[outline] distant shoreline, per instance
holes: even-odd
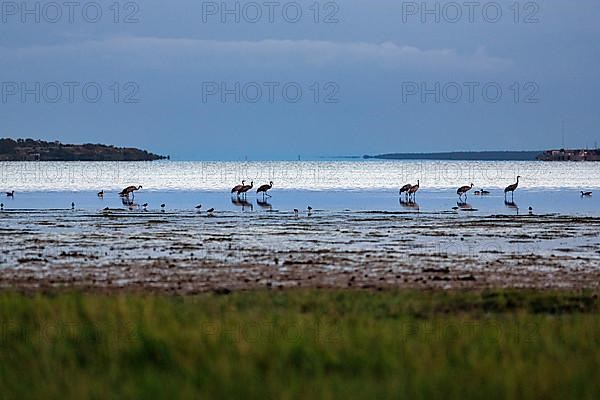
[[[426,153],[391,153],[375,155],[364,155],[362,159],[409,160],[442,160],[465,161],[536,161],[537,157],[544,153],[542,151],[464,151],[460,152],[448,152]]]
[[[58,141],[50,142],[40,140],[28,139],[20,139],[2,138],[0,141],[0,161],[152,161],[157,160],[170,159],[170,157],[156,154],[136,148],[128,147],[116,147],[111,145],[97,144],[64,144]]]

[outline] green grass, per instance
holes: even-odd
[[[375,398],[392,397],[411,398],[600,398],[600,327],[598,294],[591,292],[536,292],[529,291],[449,292],[387,291],[382,292],[300,290],[277,292],[263,291],[181,297],[134,294],[109,295],[72,293],[36,294],[0,293],[0,398],[154,398],[158,397],[233,398]]]

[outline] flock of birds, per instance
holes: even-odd
[[[415,201],[416,192],[420,189],[420,182],[418,179],[416,185],[408,184],[401,187],[398,194],[401,196],[401,203],[405,206],[411,208],[419,208]],[[472,190],[475,184],[471,183],[472,184],[459,187],[456,192],[459,197],[459,202],[457,203],[457,207],[451,207],[455,210],[462,208],[469,211],[477,211],[466,203],[468,192]],[[518,187],[521,176],[517,176],[516,181],[514,184],[509,185],[504,189],[505,203],[508,207],[517,209],[518,214],[518,208],[514,202],[514,193]],[[474,191],[474,195],[483,196],[491,194],[491,192],[483,189]],[[592,192],[590,191],[580,191],[581,197],[592,197]],[[529,214],[533,214],[533,209],[530,205],[528,208]],[[510,192],[511,198],[509,202],[507,197]],[[404,202],[402,199],[403,194],[404,196]]]
[[[416,185],[406,184],[400,188],[399,193],[401,196],[404,194],[407,200],[414,200],[416,193],[420,187],[420,182],[418,179]],[[459,187],[456,192],[459,196],[459,200],[465,200],[466,202],[468,192],[475,186],[472,182],[471,184]],[[514,191],[518,188],[520,176],[517,176],[517,182],[508,186],[504,189],[505,199],[508,193],[511,193],[511,198],[514,198]],[[475,195],[488,195],[491,193],[489,191],[482,189],[478,191],[474,191]],[[581,191],[582,196],[591,196],[592,192],[585,192]]]
[[[136,186],[132,185],[125,188],[119,192],[119,196],[123,199],[123,204],[129,207],[130,210],[140,207],[147,212],[148,203],[138,205],[134,203],[135,192],[142,189],[142,185]],[[243,179],[240,184],[234,186],[231,190],[231,194],[236,196],[238,202],[242,201],[242,205],[248,204],[245,200],[248,192],[255,186],[252,180],[248,186]],[[420,180],[417,181],[416,185],[408,184],[401,187],[398,194],[405,197],[405,204],[416,204],[415,201],[416,194],[420,187]],[[514,193],[518,187],[521,176],[517,176],[517,181],[513,184],[509,185],[504,189],[505,203],[514,205]],[[459,187],[456,192],[459,197],[459,205],[465,205],[466,203],[468,192],[473,189],[474,184]],[[267,192],[273,188],[273,183],[271,180],[268,184],[264,184],[258,187],[256,191],[257,194],[262,193],[263,204],[267,204],[264,198],[272,196]],[[473,192],[476,195],[490,195],[489,191],[482,189]],[[580,191],[581,197],[592,197],[592,191]],[[7,197],[14,198],[15,194],[14,190],[5,193]],[[210,215],[214,214],[215,208],[209,208],[206,212]],[[104,198],[104,189],[97,193],[98,197]],[[306,212],[311,215],[313,208],[309,205]],[[203,205],[197,204],[194,209],[200,211]],[[507,195],[511,193],[511,202],[507,202]],[[166,204],[160,204],[161,211],[164,211]],[[300,210],[294,209],[294,213],[297,217]],[[71,202],[71,209],[75,209],[75,203]],[[0,203],[0,209],[4,210],[4,203]],[[106,207],[103,211],[110,211],[110,207]],[[530,214],[533,207],[529,207]],[[453,207],[454,210],[459,207]],[[261,203],[257,200],[260,205]]]
[[[136,186],[132,185],[125,188],[118,194],[123,200],[123,204],[127,206],[131,209],[135,209],[136,205],[134,202],[135,192],[142,189],[142,185]],[[254,183],[252,180],[248,186],[245,180],[242,180],[241,184],[234,186],[231,190],[231,195],[235,194],[238,200],[246,198],[248,192],[254,187]],[[262,193],[263,203],[266,197],[272,197],[268,192],[273,186],[273,181],[268,182],[270,183],[259,186],[256,191],[257,194]],[[205,212],[209,215],[213,215],[215,208],[210,208]],[[145,203],[140,206],[145,211],[147,211],[148,203]],[[200,212],[202,208],[202,204],[198,204],[194,208]],[[97,197],[104,197],[104,190],[97,193]],[[308,206],[307,211],[309,215],[312,213],[312,207]],[[160,206],[163,213],[166,206],[163,202]],[[298,209],[294,209],[295,216],[298,215],[299,211]],[[106,207],[103,211],[110,211],[110,207]]]

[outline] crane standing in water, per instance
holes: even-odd
[[[473,188],[474,184],[472,182],[469,187],[469,185],[463,186],[457,189],[457,194],[458,194],[460,199],[462,199],[463,194],[464,195],[466,201],[467,196],[467,192],[471,190]]]
[[[266,192],[269,190],[273,187],[273,183],[271,180],[269,184],[266,184],[262,185],[257,189],[257,193],[263,193],[263,199],[265,198],[265,194],[268,197],[272,197]]]
[[[514,192],[517,188],[519,183],[519,180],[520,176],[517,176],[517,182],[508,186],[504,189],[505,197],[506,200],[506,195],[509,191],[511,194],[511,198],[515,197],[514,196]]]

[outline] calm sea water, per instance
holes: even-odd
[[[188,162],[161,161],[157,162],[0,162],[0,188],[4,191],[15,190],[15,198],[2,197],[6,209],[70,208],[71,202],[75,202],[77,209],[98,209],[106,207],[124,207],[116,193],[127,185],[142,185],[143,189],[136,194],[135,201],[139,204],[147,202],[150,209],[158,209],[160,203],[167,203],[167,210],[187,210],[201,202],[204,209],[211,207],[225,211],[256,211],[302,209],[309,205],[319,210],[374,210],[420,212],[432,212],[448,210],[457,206],[456,187],[474,183],[475,189],[484,188],[493,193],[484,197],[470,195],[467,204],[481,213],[526,213],[530,205],[536,213],[557,213],[591,215],[600,215],[600,163],[544,162],[406,161],[391,161],[357,160],[351,161]],[[229,189],[243,180],[254,181],[255,187],[273,180],[272,196],[265,204],[255,191],[250,192],[245,203],[231,200]],[[398,188],[406,183],[415,184],[418,179],[421,186],[416,199],[416,205],[399,203]],[[505,204],[502,189],[515,181],[517,175],[521,176],[520,186],[514,197],[514,204]],[[580,198],[579,190],[598,190],[597,198]],[[102,200],[95,195],[98,190],[104,190],[106,194]]]

